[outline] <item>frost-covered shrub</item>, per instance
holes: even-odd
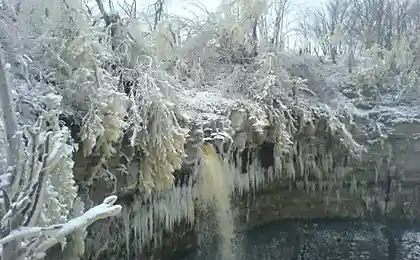
[[[360,59],[364,64],[352,76],[354,82],[355,82],[359,92],[365,96],[378,98],[382,95],[387,94],[393,94],[397,100],[401,100],[402,95],[409,97],[411,94],[418,93],[417,88],[415,68],[418,66],[416,60],[416,49],[411,49],[407,38],[403,35],[400,39],[393,42],[390,49],[381,48],[376,44],[364,51],[363,55]]]
[[[134,138],[135,146],[143,155],[142,167],[139,173],[141,180],[140,189],[148,195],[152,191],[159,191],[163,189],[171,187],[173,183],[173,172],[181,167],[184,157],[185,132],[177,125],[177,120],[174,114],[170,109],[171,104],[164,101],[160,96],[154,96],[151,101],[150,105],[146,107],[148,110],[142,110],[144,119],[143,123],[146,127],[134,134]]]
[[[162,170],[154,169],[151,178],[167,187],[171,181],[170,172],[179,168],[183,155],[183,146],[176,142],[183,142],[182,132],[174,118],[173,107],[170,103],[173,91],[177,84],[174,76],[167,75],[166,71],[159,69],[160,63],[166,60],[175,60],[173,46],[170,41],[171,32],[164,22],[158,25],[156,32],[146,37],[141,33],[136,32],[136,22],[112,16],[114,24],[107,27],[93,15],[88,13],[82,1],[22,1],[19,5],[19,12],[13,15],[20,17],[15,21],[7,21],[9,26],[14,28],[10,31],[11,37],[10,46],[17,47],[29,58],[25,61],[25,72],[23,76],[41,88],[49,89],[62,98],[60,115],[72,119],[74,124],[79,125],[78,132],[71,134],[77,137],[78,144],[85,157],[93,156],[102,158],[99,163],[104,165],[110,157],[115,154],[115,149],[121,142],[124,133],[133,133],[131,145],[147,157],[147,154],[168,150],[168,161],[153,164],[163,166]],[[156,143],[157,147],[149,146],[150,136],[167,144]],[[138,173],[148,184],[149,174]],[[143,189],[143,182],[135,185],[136,189]],[[34,103],[39,102],[36,95],[32,95]],[[88,173],[91,181],[96,172]],[[6,11],[14,12],[12,4]],[[166,136],[174,136],[166,142]],[[150,185],[160,187],[158,182]],[[176,148],[171,148],[172,143]]]
[[[118,99],[118,92],[113,92],[112,77],[99,68],[100,62],[99,50],[94,48],[95,42],[91,41],[89,27],[83,27],[83,20],[86,16],[78,10],[77,2],[71,2],[70,6],[65,3],[52,2],[22,1],[19,6],[2,4],[2,29],[8,37],[3,40],[6,61],[11,63],[5,67],[1,60],[0,76],[2,113],[5,119],[4,126],[7,143],[7,169],[1,172],[2,211],[1,230],[2,259],[32,259],[43,258],[49,248],[58,243],[65,245],[66,237],[75,232],[80,234],[72,239],[79,240],[79,246],[75,254],[80,256],[83,252],[84,230],[96,220],[116,215],[121,211],[121,205],[114,205],[116,196],[105,198],[104,203],[84,212],[83,205],[78,195],[73,173],[73,153],[79,148],[72,138],[71,130],[58,118],[74,106],[80,108],[77,112],[84,116],[84,133],[80,133],[86,154],[91,154],[94,146],[105,157],[110,155],[112,143],[120,137],[124,124],[120,117],[124,115],[124,102]],[[93,131],[85,130],[95,122],[98,122]],[[56,12],[50,12],[51,8],[57,8]]]
[[[60,125],[58,118],[61,97],[52,93],[40,98],[42,110],[32,111],[38,114],[38,119],[31,125],[18,125],[14,113],[3,63],[0,60],[1,103],[7,142],[7,169],[0,174],[2,217],[0,221],[1,232],[0,237],[1,253],[2,259],[38,259],[44,257],[48,249],[58,243],[65,243],[66,237],[75,231],[84,230],[96,220],[116,215],[122,210],[120,205],[114,205],[116,197],[112,196],[105,199],[104,203],[89,210],[84,213],[80,207],[72,204],[77,200],[77,188],[75,184],[72,168],[74,163],[72,157],[75,147],[72,142],[68,128]],[[73,218],[69,212],[79,210],[78,217]],[[84,237],[75,238],[83,241]],[[83,251],[84,247],[78,249]]]

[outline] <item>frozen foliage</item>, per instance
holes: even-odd
[[[334,64],[334,70],[348,77],[342,84],[350,84],[354,87],[350,90],[346,89],[347,94],[361,99],[387,102],[414,103],[418,93],[417,71],[419,66],[418,55],[419,48],[418,41],[418,31],[417,22],[419,18],[418,11],[419,6],[417,1],[408,0],[396,3],[389,0],[380,1],[374,0],[354,1],[329,0],[322,6],[308,10],[301,15],[300,34],[307,40],[312,40],[316,43],[300,51],[306,54],[316,55],[323,64],[323,70],[333,68],[329,65]]]
[[[25,125],[18,128],[11,105],[8,84],[5,78],[4,64],[0,61],[1,79],[2,109],[8,144],[8,153],[7,167],[1,175],[2,210],[1,231],[2,259],[38,259],[44,257],[48,249],[58,243],[65,243],[66,236],[77,230],[83,230],[97,220],[116,215],[122,210],[120,205],[113,206],[117,198],[116,196],[106,198],[102,204],[87,211],[82,215],[76,218],[69,218],[77,193],[72,170],[73,166],[72,156],[74,147],[71,145],[70,134],[67,127],[59,127],[56,108],[61,99],[51,93],[44,98],[44,107],[33,126]],[[85,248],[79,248],[81,254]]]
[[[254,192],[273,180],[282,178],[307,191],[330,188],[326,183],[337,185],[344,179],[352,178],[345,166],[349,160],[357,159],[364,148],[353,139],[349,129],[354,127],[353,114],[333,88],[339,75],[359,86],[368,85],[375,88],[386,72],[387,67],[371,66],[354,74],[347,73],[345,69],[337,68],[285,51],[283,33],[285,6],[276,5],[274,29],[268,26],[272,1],[224,1],[216,13],[209,13],[204,22],[170,16],[158,7],[151,22],[147,13],[139,17],[134,3],[122,5],[119,14],[113,7],[113,2],[71,0],[23,0],[18,3],[2,1],[0,13],[1,24],[0,40],[6,62],[10,64],[1,81],[8,82],[12,94],[9,101],[3,102],[4,128],[9,146],[8,166],[2,179],[8,197],[14,207],[27,210],[26,204],[34,209],[24,216],[4,237],[23,226],[43,228],[68,223],[78,223],[77,236],[72,236],[73,243],[83,246],[83,229],[96,219],[118,214],[120,207],[111,205],[115,197],[106,198],[99,214],[89,210],[82,216],[81,192],[77,186],[89,187],[102,178],[101,170],[117,182],[112,192],[126,196],[140,194],[131,207],[123,211],[128,245],[132,229],[140,249],[155,235],[154,243],[159,244],[163,228],[172,229],[182,218],[194,222],[194,199],[199,195],[192,177],[183,185],[175,185],[176,175],[186,167],[194,170],[193,177],[200,173],[198,164],[203,157],[201,149],[204,142],[211,142],[220,155],[221,164],[229,163],[231,177],[228,191]],[[60,226],[59,230],[46,229],[42,242],[48,247],[52,239],[66,245],[64,236],[75,230],[67,226]],[[275,164],[263,169],[255,158],[258,147],[267,144],[274,145],[270,154]],[[90,164],[81,175],[76,177],[74,155],[79,155]],[[385,57],[402,57],[398,62],[406,63],[406,49],[402,43]],[[240,162],[240,154],[248,153],[249,162]],[[112,168],[115,157],[121,160],[117,171]],[[118,183],[123,178],[129,179],[125,186]],[[334,42],[338,41],[340,34],[335,33]],[[317,187],[312,179],[320,180]],[[36,201],[29,196],[40,196]]]
[[[51,38],[49,43],[42,43],[43,39],[25,52],[19,52],[19,48],[30,42],[32,37],[42,35],[48,38],[41,30],[48,27],[31,28],[26,22],[35,22],[37,8],[25,3],[19,6],[12,6],[2,3],[2,33],[8,34],[7,39],[2,43],[5,60],[10,63],[5,66],[2,59],[0,69],[1,99],[5,138],[1,140],[7,149],[7,164],[1,171],[1,186],[2,208],[1,231],[2,259],[43,259],[48,249],[60,242],[65,247],[67,237],[73,233],[83,233],[86,228],[97,220],[117,215],[121,210],[121,205],[113,205],[118,197],[114,196],[107,197],[102,204],[83,213],[73,174],[73,154],[78,147],[72,140],[70,129],[59,121],[59,117],[63,112],[62,104],[65,93],[52,88],[47,85],[33,82],[33,72],[38,71],[39,78],[45,73],[51,73],[48,69],[60,69],[58,64],[50,65],[55,67],[38,67],[37,62],[41,60],[40,51],[54,46],[54,42],[60,37]],[[84,252],[83,235],[72,239],[82,241],[74,254],[78,259]],[[21,10],[25,14],[19,22],[12,17],[18,15]],[[51,61],[44,59],[44,66],[48,66]],[[20,67],[20,74],[15,70]],[[56,77],[62,77],[55,72]],[[31,68],[27,63],[32,63]]]

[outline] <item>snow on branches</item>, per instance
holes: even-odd
[[[70,133],[67,127],[60,127],[58,120],[58,109],[61,98],[51,93],[44,98],[44,110],[38,111],[40,114],[33,126],[25,125],[18,127],[11,102],[3,64],[2,60],[0,64],[1,76],[0,80],[2,97],[1,99],[4,122],[8,144],[8,167],[1,175],[2,218],[0,222],[2,251],[1,258],[5,260],[34,259],[42,258],[50,247],[60,242],[64,242],[67,235],[76,230],[84,229],[98,219],[116,215],[122,210],[120,205],[113,206],[116,200],[116,196],[105,199],[103,204],[87,211],[81,217],[70,219],[70,211],[77,196],[77,188],[75,184],[72,168],[74,163],[72,159],[74,148],[70,139]]]
[[[70,129],[58,119],[63,113],[63,106],[71,95],[79,97],[70,104],[78,106],[87,116],[91,110],[99,110],[101,127],[107,129],[92,137],[88,134],[82,135],[82,140],[93,139],[106,156],[110,153],[108,148],[102,148],[117,139],[111,132],[115,124],[112,120],[116,113],[108,113],[113,103],[109,98],[116,99],[116,95],[110,95],[108,87],[102,88],[102,78],[92,55],[84,56],[85,52],[75,42],[86,43],[87,36],[71,36],[70,28],[66,31],[61,20],[52,28],[54,20],[43,20],[45,26],[32,27],[31,21],[38,25],[42,21],[36,20],[42,16],[49,17],[48,8],[44,9],[46,13],[41,15],[38,11],[41,6],[33,6],[28,2],[23,2],[18,11],[13,9],[18,6],[3,6],[3,28],[11,37],[2,42],[5,60],[11,63],[6,67],[2,59],[0,70],[1,99],[4,127],[7,143],[7,168],[3,169],[1,175],[2,218],[0,222],[1,229],[2,259],[36,259],[43,258],[49,248],[58,243],[65,244],[67,236],[84,229],[98,219],[117,215],[122,210],[120,205],[114,205],[116,197],[108,197],[103,204],[87,211],[78,213],[79,217],[75,218],[76,211],[82,211],[73,174],[73,154],[78,146],[72,140]],[[63,4],[56,6],[61,17],[54,16],[53,19],[66,19],[66,12],[75,7]],[[109,102],[99,104],[91,101],[99,97]],[[96,83],[96,92],[87,84],[89,80]],[[30,46],[28,41],[34,40],[34,36],[40,37],[36,43]],[[89,91],[96,96],[76,96]],[[58,33],[69,33],[64,37],[59,37]],[[20,20],[10,19],[11,15],[17,16]],[[60,83],[55,84],[56,88],[51,88],[51,82]],[[50,80],[50,86],[45,84],[45,80]],[[85,123],[91,123],[88,115]],[[58,45],[64,47],[59,52]],[[18,50],[17,54],[13,55],[13,50]],[[98,136],[102,137],[97,143]]]
[[[135,176],[134,181],[116,190],[119,194],[140,192],[144,195],[163,193],[174,186],[174,172],[180,169],[186,158],[185,145],[191,121],[211,121],[221,116],[230,121],[234,129],[225,140],[235,140],[238,149],[260,145],[266,140],[275,144],[274,155],[279,168],[285,164],[283,154],[300,150],[293,143],[295,135],[303,132],[306,124],[313,130],[312,120],[318,122],[321,130],[320,108],[309,101],[319,102],[302,75],[292,75],[290,58],[273,43],[267,42],[268,37],[259,37],[262,17],[268,10],[269,3],[264,1],[227,1],[222,4],[218,14],[210,14],[206,22],[170,17],[157,21],[152,31],[144,29],[142,24],[147,22],[132,15],[125,17],[112,10],[108,11],[100,0],[95,1],[96,9],[80,0],[23,0],[17,5],[4,5],[0,11],[2,24],[1,32],[8,36],[0,42],[11,67],[0,81],[10,81],[11,98],[3,103],[6,137],[9,147],[8,168],[2,179],[4,188],[5,220],[13,224],[2,236],[5,244],[3,253],[10,252],[8,245],[21,248],[20,244],[11,245],[10,235],[15,234],[20,239],[24,236],[24,246],[41,245],[38,252],[34,246],[24,254],[39,254],[55,242],[65,243],[64,237],[74,231],[79,232],[97,219],[118,214],[121,206],[114,206],[115,197],[106,198],[99,211],[94,208],[83,214],[73,170],[74,164],[72,157],[78,149],[88,161],[99,156],[98,162],[81,182],[88,186],[93,184],[98,169],[105,168],[114,156],[122,156],[119,152],[122,145],[130,146],[132,154],[123,155],[137,162],[136,169],[125,167],[125,173]],[[333,112],[324,112],[332,132],[342,136],[350,150],[357,146],[345,130],[345,123],[339,121]],[[234,136],[245,124],[248,136]],[[37,240],[27,240],[36,234]],[[13,118],[16,106],[17,120]]]

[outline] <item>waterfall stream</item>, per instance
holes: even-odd
[[[211,144],[204,145],[204,156],[201,167],[198,189],[198,198],[201,203],[201,209],[204,213],[202,217],[203,229],[204,234],[203,243],[206,239],[207,235],[214,236],[220,239],[215,239],[218,246],[218,251],[220,260],[235,260],[235,223],[233,213],[231,207],[232,181],[232,176],[228,164],[221,160]],[[217,233],[213,234],[215,230]]]

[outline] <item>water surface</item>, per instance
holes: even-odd
[[[239,241],[236,252],[240,252],[236,259],[218,259],[215,253],[218,249],[200,250],[196,247],[186,252],[183,257],[177,257],[173,259],[227,260],[333,260],[362,260],[366,259],[373,260],[409,260],[420,259],[420,224],[415,224],[399,221],[388,221],[386,225],[382,223],[373,221],[363,221],[340,219],[319,219],[321,220],[299,221],[285,220],[277,221],[251,229],[238,236]],[[391,237],[391,243],[387,240]]]

